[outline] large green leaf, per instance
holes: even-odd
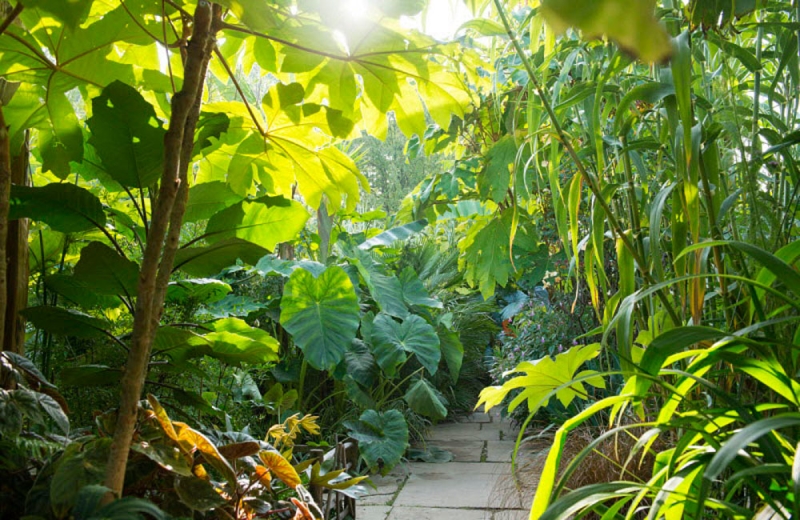
[[[408,266],[398,276],[402,289],[403,298],[408,305],[416,305],[439,309],[443,308],[442,302],[430,297],[430,295],[422,283],[417,274],[412,267]]]
[[[21,4],[28,9],[41,10],[50,14],[60,21],[63,21],[68,27],[73,28],[85,21],[94,0],[21,0]]]
[[[423,230],[428,224],[427,220],[423,219],[408,224],[387,230],[367,240],[358,246],[361,250],[368,250],[377,247],[388,247],[399,241],[405,240],[411,236]]]
[[[381,313],[375,318],[371,334],[371,340],[374,354],[379,365],[390,377],[395,375],[398,366],[407,359],[406,353],[413,353],[421,364],[432,374],[436,373],[441,356],[438,336],[432,326],[419,316],[411,315],[400,324],[389,315]]]
[[[85,309],[105,309],[117,306],[121,303],[117,297],[96,293],[91,285],[77,279],[73,275],[56,274],[45,277],[45,283],[48,288]]]
[[[735,17],[741,17],[755,9],[757,5],[757,0],[691,0],[686,8],[693,25],[697,26],[701,26],[705,29],[712,28],[722,28],[731,23]]]
[[[363,385],[368,388],[372,386],[379,374],[379,370],[374,357],[369,348],[362,340],[354,339],[348,347],[344,357],[345,367],[348,375]]]
[[[89,339],[104,336],[109,325],[107,322],[76,311],[50,306],[37,306],[28,308],[19,312],[37,328],[44,330],[53,334]]]
[[[157,117],[154,109],[134,88],[116,80],[107,86],[99,97],[92,99],[92,117],[86,121],[92,133],[90,142],[96,150],[106,171],[116,181],[129,188],[142,188],[151,186],[160,178],[164,152],[163,141],[165,131]]]
[[[214,276],[227,267],[235,265],[238,259],[250,265],[254,265],[269,252],[260,246],[238,238],[234,238],[220,241],[205,247],[182,248],[177,252],[174,265],[175,270],[179,269],[193,276],[200,277]]]
[[[205,335],[204,339],[211,342],[211,350],[208,355],[231,365],[238,365],[242,363],[258,364],[278,360],[279,345],[276,339],[269,335],[266,331],[252,327],[242,320],[235,318],[227,318],[216,321],[208,327],[214,331]]]
[[[106,467],[111,440],[110,438],[101,438],[84,443],[77,442],[69,445],[58,462],[50,487],[50,500],[56,513],[69,511],[75,503],[79,491],[87,485],[98,484],[102,482]]]
[[[60,384],[66,387],[88,387],[118,385],[122,377],[122,370],[117,368],[113,368],[103,365],[84,365],[77,367],[69,367],[62,370],[60,376]]]
[[[360,417],[358,421],[349,421],[344,424],[349,429],[349,435],[359,442],[359,450],[361,455],[371,469],[380,469],[382,474],[388,473],[400,460],[408,444],[408,427],[402,413],[396,410],[389,410],[383,413],[372,410],[366,410]]]
[[[646,62],[664,62],[671,54],[670,37],[654,15],[656,0],[543,0],[541,13],[557,32],[563,32],[568,28],[573,27],[581,30],[585,38],[606,36],[613,40],[623,49],[636,55]]]
[[[54,230],[64,233],[74,233],[89,230],[96,227],[103,227],[106,223],[106,216],[101,203],[92,193],[85,189],[69,184],[52,183],[41,187],[12,186],[9,214],[9,220],[28,218],[46,223]]]
[[[343,359],[346,348],[355,337],[359,322],[359,304],[353,285],[345,271],[333,265],[317,277],[305,269],[295,270],[286,284],[281,302],[281,314],[280,321],[283,327],[292,334],[295,342],[303,351],[309,364],[313,367],[322,370],[332,369]]]
[[[74,276],[76,280],[85,284],[99,294],[133,297],[136,293],[139,271],[139,265],[123,257],[116,251],[110,247],[100,242],[92,242],[81,250],[81,257],[74,269]]]
[[[234,238],[239,238],[271,250],[279,243],[291,241],[295,239],[303,229],[309,217],[308,213],[300,203],[280,197],[266,197],[252,201],[244,201],[223,210],[211,217],[208,223],[205,234],[206,240],[213,242]]]
[[[517,146],[512,136],[506,135],[493,145],[486,154],[485,166],[478,178],[478,188],[482,199],[489,199],[499,203],[508,198],[508,190],[511,184],[511,173],[517,160]]]
[[[448,412],[446,406],[446,402],[438,391],[424,378],[419,378],[405,393],[404,398],[412,410],[417,413],[431,418],[437,420],[445,418]]]
[[[191,301],[201,302],[205,304],[210,304],[222,300],[226,295],[232,291],[232,287],[226,283],[216,279],[204,278],[198,279],[189,279],[172,282],[169,285],[167,292],[167,300],[180,303]]]
[[[189,198],[184,219],[185,222],[196,222],[210,218],[217,213],[241,201],[242,197],[233,192],[228,185],[228,184],[222,181],[214,181],[210,182],[200,183],[191,187],[189,191]]]
[[[459,335],[440,326],[437,330],[438,337],[439,337],[442,355],[445,361],[452,380],[454,383],[458,381],[464,357],[464,347],[460,340]]]

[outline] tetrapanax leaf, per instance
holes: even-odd
[[[439,339],[432,326],[419,316],[411,314],[400,324],[389,315],[381,313],[375,318],[371,334],[371,340],[374,354],[378,363],[388,376],[394,376],[398,365],[406,360],[406,353],[412,353],[431,375],[436,373],[441,355]]]
[[[152,106],[134,88],[116,80],[104,88],[102,94],[92,100],[92,116],[86,121],[92,133],[89,141],[97,151],[105,169],[114,180],[129,188],[142,188],[152,186],[160,177],[164,153],[163,138],[165,131]]]
[[[67,26],[72,28],[85,21],[94,0],[19,0],[25,8],[44,11],[52,15]]]
[[[283,327],[292,334],[295,342],[305,353],[306,359],[311,366],[320,370],[332,369],[343,359],[345,350],[355,337],[359,322],[359,305],[353,286],[345,271],[333,265],[317,277],[305,269],[298,269],[293,272],[285,287],[281,303],[281,314],[280,321]]]
[[[541,8],[541,13],[557,32],[562,32],[571,26],[581,30],[585,38],[605,36],[613,40],[623,49],[649,62],[664,62],[671,54],[670,37],[654,15],[656,0],[543,0]]]
[[[511,182],[511,172],[516,161],[517,153],[517,146],[512,136],[506,135],[493,145],[486,154],[485,166],[478,178],[478,188],[481,196],[484,200],[488,199],[499,203],[506,199]]]
[[[9,215],[9,220],[28,218],[48,224],[53,230],[65,233],[74,233],[89,230],[96,227],[103,227],[106,223],[106,216],[101,203],[92,193],[85,189],[69,184],[52,183],[41,187],[12,186]]]

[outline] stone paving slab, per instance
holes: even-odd
[[[388,474],[386,476],[376,475],[371,476],[370,479],[375,486],[375,489],[366,484],[367,494],[358,500],[358,504],[369,505],[388,505],[393,499],[401,486],[408,476],[408,469],[403,465],[399,465]]]
[[[385,520],[392,508],[390,506],[368,505],[364,505],[359,502],[357,506],[357,511],[356,516],[358,520]]]
[[[485,461],[488,462],[502,462],[511,463],[513,451],[516,443],[512,440],[507,440],[505,441],[491,441],[487,443],[487,455]]]
[[[453,462],[442,464],[411,463],[411,475],[394,503],[395,506],[446,507],[447,508],[487,508],[498,476],[506,471],[506,464]]]
[[[481,458],[485,442],[483,441],[464,441],[430,440],[424,445],[418,445],[414,447],[422,448],[425,447],[429,448],[433,446],[449,451],[454,455],[454,462],[481,462]]]
[[[493,417],[486,413],[482,412],[475,412],[466,418],[463,422],[487,423],[492,422]]]
[[[529,511],[524,509],[514,509],[510,510],[495,511],[493,514],[492,520],[528,520],[529,516]]]
[[[430,508],[420,507],[394,507],[389,515],[388,520],[491,520],[491,512],[485,510],[467,509]]]

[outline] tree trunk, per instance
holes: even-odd
[[[29,219],[19,219],[9,223],[6,249],[7,263],[7,293],[4,343],[3,350],[9,350],[24,355],[25,321],[18,312],[27,307],[28,297],[29,265],[28,237],[29,231]],[[11,159],[11,179],[12,185],[28,186],[30,182],[28,173],[29,165],[29,142],[27,132],[21,148]]]
[[[152,216],[137,288],[137,300],[130,349],[121,384],[120,406],[105,477],[105,484],[117,498],[122,495],[126,467],[131,443],[138,414],[138,406],[145,380],[152,342],[159,324],[166,289],[173,264],[188,193],[187,176],[194,133],[199,114],[208,63],[215,44],[214,34],[221,19],[221,8],[204,0],[200,0],[194,14],[192,37],[188,44],[184,69],[184,83],[182,89],[172,98],[172,112],[165,140],[164,166],[157,200]]]
[[[0,108],[0,346],[5,347],[5,326],[8,288],[7,275],[7,261],[6,248],[9,224],[8,218],[10,203],[11,170],[10,134],[1,106]]]

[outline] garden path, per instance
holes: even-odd
[[[427,447],[434,446],[450,451],[454,456],[453,462],[441,463],[409,462],[398,466],[386,476],[371,477],[378,489],[370,489],[370,494],[358,501],[357,520],[527,520],[530,495],[520,497],[511,478],[511,457],[517,433],[508,421],[494,414],[476,413],[459,422],[439,424],[432,429],[426,441]]]

